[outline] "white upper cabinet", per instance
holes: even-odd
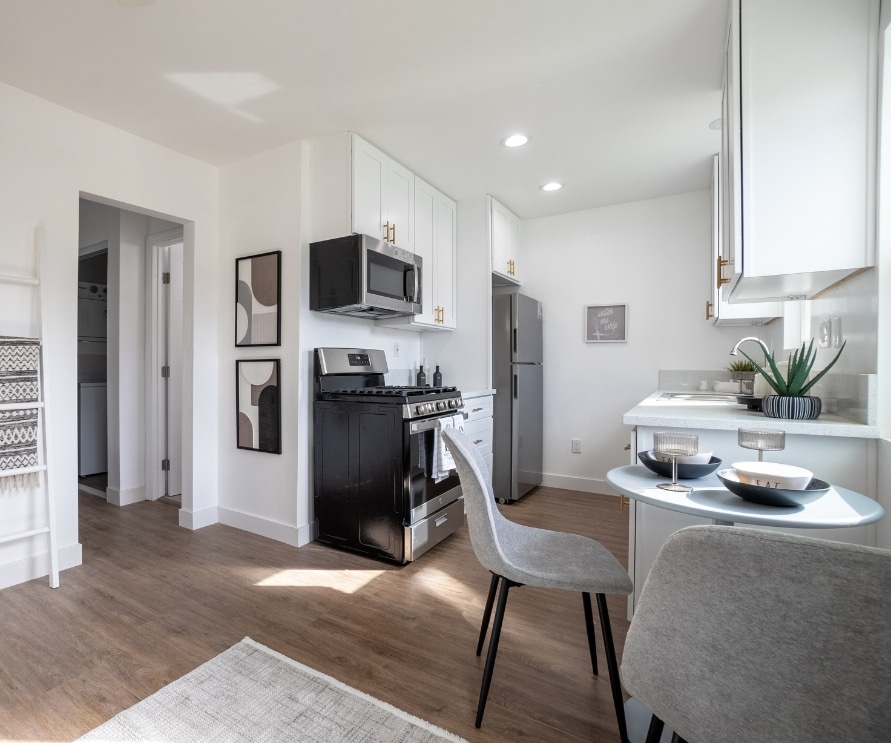
[[[495,199],[491,199],[491,244],[493,283],[508,284],[520,284],[520,254],[519,219]]]
[[[729,281],[723,274],[728,261],[724,256],[722,248],[723,230],[723,215],[722,183],[719,156],[715,155],[713,161],[712,188],[711,277],[711,300],[707,301],[706,310],[706,320],[710,320],[716,325],[761,325],[783,315],[783,304],[779,302],[752,302],[729,304],[725,298],[726,286]]]
[[[353,233],[368,234],[408,250],[414,250],[414,175],[400,164],[355,134],[345,133],[328,139],[318,141],[313,144],[311,165],[312,241],[334,238]]]
[[[416,177],[414,183],[414,252],[422,258],[422,289],[421,297],[423,312],[416,316],[377,320],[377,324],[417,331],[434,330],[453,330],[456,326],[456,203],[429,184]]]
[[[725,69],[723,113],[724,247],[730,299],[731,303],[811,297],[850,275],[874,264],[878,0],[732,0]]]

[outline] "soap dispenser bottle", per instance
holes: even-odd
[[[440,371],[440,367],[437,362],[436,368],[433,374],[432,383],[434,387],[442,387],[442,375]]]

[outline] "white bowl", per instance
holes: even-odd
[[[748,484],[762,487],[777,488],[792,490],[802,490],[806,488],[813,477],[813,473],[805,468],[774,462],[756,462],[739,462],[732,465],[740,481]]]
[[[711,460],[713,455],[713,451],[700,451],[696,454],[687,456],[678,456],[677,460],[679,464],[708,464]],[[671,462],[671,456],[667,454],[661,454],[654,451],[652,456],[661,462]]]

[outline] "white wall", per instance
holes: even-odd
[[[308,308],[308,247],[310,199],[306,183],[311,149],[308,143],[294,143],[222,168],[220,193],[222,278],[220,289],[223,323],[219,330],[220,363],[218,404],[222,414],[219,427],[220,475],[219,521],[290,544],[303,545],[312,539],[312,401],[313,349],[319,346],[380,348],[385,351],[395,378],[387,382],[406,383],[409,368],[416,364],[420,351],[419,333],[376,327],[372,321],[311,312]],[[282,347],[234,348],[234,305],[235,257],[282,249]],[[281,358],[282,454],[277,455],[236,449],[235,428],[235,360],[247,358]],[[400,358],[393,357],[394,343],[400,342]]]
[[[658,370],[720,370],[727,366],[732,345],[747,334],[767,337],[770,328],[717,328],[703,318],[705,302],[710,296],[710,196],[707,190],[670,197],[601,208],[522,222],[521,235],[524,283],[521,291],[543,301],[545,372],[544,470],[545,484],[611,494],[604,480],[607,470],[629,462],[629,452],[624,451],[631,428],[621,423],[623,414],[658,387]],[[597,343],[584,342],[584,305],[628,303],[628,343]],[[572,438],[582,439],[582,454],[571,454]]]
[[[62,568],[81,563],[77,523],[76,340],[79,199],[82,195],[117,206],[132,206],[135,211],[185,222],[187,347],[194,347],[194,359],[187,359],[186,424],[187,471],[181,523],[194,527],[208,522],[217,499],[217,448],[206,444],[206,430],[217,431],[218,326],[220,322],[217,259],[218,207],[218,170],[5,85],[0,85],[0,222],[0,272],[34,274],[34,229],[42,225],[46,251],[44,290],[49,327],[44,341],[50,442],[53,453],[51,487],[56,501]],[[33,538],[0,546],[0,587],[47,574],[45,539]],[[0,308],[0,332],[38,334],[36,303],[31,299],[15,304],[6,301]],[[18,491],[4,495],[4,531],[38,520],[40,511],[33,493]],[[3,298],[17,300],[22,293],[3,289]],[[202,430],[196,430],[195,421],[201,421]]]

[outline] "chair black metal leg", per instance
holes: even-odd
[[[645,743],[659,743],[664,729],[664,722],[654,714],[652,714]]]
[[[520,585],[505,578],[501,584],[492,632],[489,645],[479,700],[475,727],[480,728],[489,690],[497,652],[509,588]]]
[[[596,651],[596,640],[593,619],[593,614],[590,595],[587,591],[582,593],[585,617],[586,627],[590,653],[593,672],[594,676],[598,675],[598,667]]]
[[[620,735],[621,743],[629,743],[626,722],[624,711],[624,702],[621,690],[618,667],[612,635],[605,594],[597,594],[598,608],[610,682]]]
[[[480,657],[491,617],[491,613],[500,578],[497,574],[492,573],[492,577],[482,620],[476,655]]]

